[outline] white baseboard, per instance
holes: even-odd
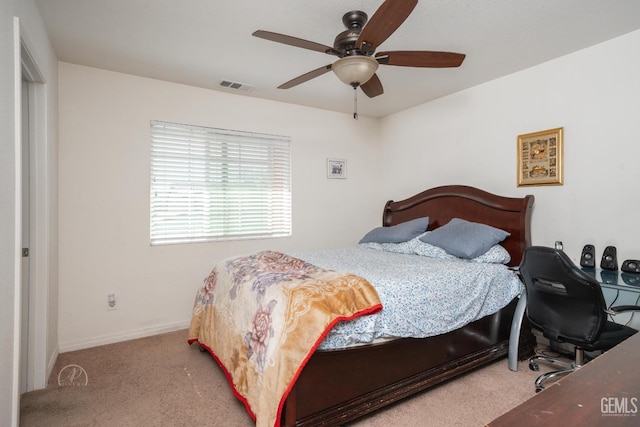
[[[59,349],[60,353],[79,350],[114,343],[166,333],[188,328],[191,320],[185,320],[185,321],[134,330],[119,333],[100,336],[85,340],[60,344]]]

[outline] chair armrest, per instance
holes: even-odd
[[[614,315],[630,311],[640,311],[640,306],[634,305],[619,305],[621,306],[610,307],[609,310],[604,310],[609,314]]]

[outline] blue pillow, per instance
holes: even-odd
[[[471,259],[478,257],[488,251],[491,247],[507,238],[511,234],[505,231],[485,224],[475,223],[458,218],[454,218],[447,224],[431,232],[420,238],[424,242],[440,247],[450,254],[460,258]]]
[[[359,243],[377,242],[378,243],[399,243],[408,241],[425,232],[429,223],[429,217],[423,217],[398,224],[393,226],[383,227],[378,227],[370,231],[361,239]]]

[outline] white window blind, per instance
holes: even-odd
[[[286,137],[163,122],[151,121],[151,165],[150,236],[152,245],[236,239],[291,236],[291,224],[290,138]]]

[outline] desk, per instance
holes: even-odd
[[[616,305],[638,305],[640,300],[640,274],[603,270],[598,268],[594,269],[582,268],[583,271],[593,277],[600,283],[607,306]],[[518,348],[521,324],[526,311],[526,292],[523,291],[517,304],[512,323],[510,333],[508,356],[508,366],[511,371],[517,371],[518,359]],[[626,324],[636,329],[640,330],[640,319],[633,319],[634,313],[621,313],[613,319],[616,323]]]
[[[517,425],[521,427],[548,426],[640,426],[640,366],[637,362],[637,358],[640,353],[640,332],[586,364],[576,371],[562,378],[520,405],[488,424],[489,427],[509,427]]]

